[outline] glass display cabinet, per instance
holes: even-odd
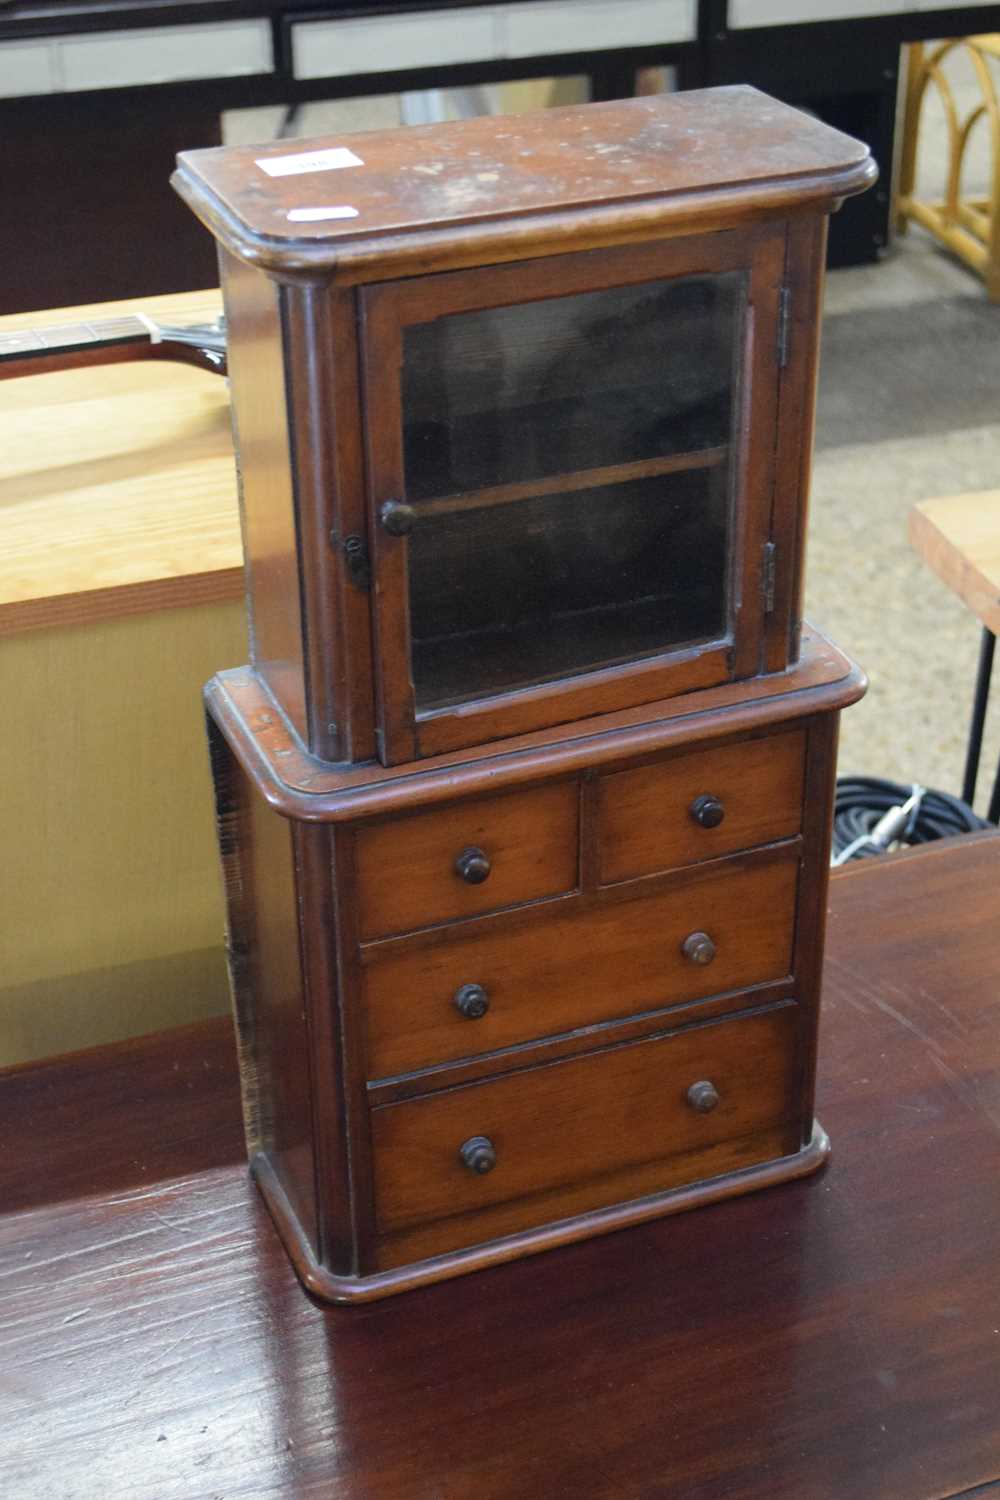
[[[750,675],[761,668],[762,603],[753,586],[768,533],[765,426],[741,422],[742,403],[753,386],[773,402],[777,371],[766,333],[747,344],[747,310],[753,298],[775,328],[777,288],[767,298],[767,247],[683,242],[648,253],[630,249],[454,274],[443,282],[393,282],[365,294],[365,407],[382,440],[372,455],[370,480],[376,501],[375,572],[386,580],[377,597],[377,629],[384,674],[380,713],[388,759],[396,761],[581,717],[614,704],[638,703]]]
[[[181,156],[175,186],[220,241],[248,584],[250,665],[215,677],[206,694],[229,908],[229,947],[252,1167],[301,1278],[318,1295],[342,1301],[377,1296],[811,1171],[828,1149],[811,1104],[837,716],[864,688],[859,672],[799,618],[826,216],[875,176],[865,147],[745,87],[310,142],[202,151]]]

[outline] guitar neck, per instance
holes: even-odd
[[[204,326],[166,327],[141,316],[122,316],[98,321],[46,326],[0,333],[0,379],[85,366],[143,359],[166,359],[188,363],[219,374],[226,374],[226,332],[223,318]]]
[[[0,333],[0,363],[34,360],[43,357],[57,358],[62,355],[86,355],[89,350],[94,354],[112,347],[152,341],[151,326],[138,317],[124,316],[99,321],[54,325]]]

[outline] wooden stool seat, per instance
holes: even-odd
[[[927,500],[914,507],[910,513],[909,538],[917,553],[984,626],[962,795],[965,802],[973,803],[996,637],[1000,629],[1000,490],[989,490]],[[1000,773],[998,769],[988,814],[991,821],[1000,821]]]

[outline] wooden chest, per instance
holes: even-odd
[[[175,184],[221,241],[251,614],[251,665],[213,679],[208,700],[230,916],[229,940],[252,1166],[305,1284],[343,1301],[379,1295],[810,1171],[827,1151],[812,1108],[837,714],[864,689],[857,670],[798,619],[826,214],[873,177],[864,147],[746,88],[302,144],[200,152],[182,158]]]

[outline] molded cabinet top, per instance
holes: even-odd
[[[182,153],[173,181],[178,191],[219,239],[242,259],[285,275],[316,273],[355,282],[690,231],[729,227],[807,207],[826,212],[842,198],[871,184],[877,172],[865,145],[745,85],[346,136]]]

